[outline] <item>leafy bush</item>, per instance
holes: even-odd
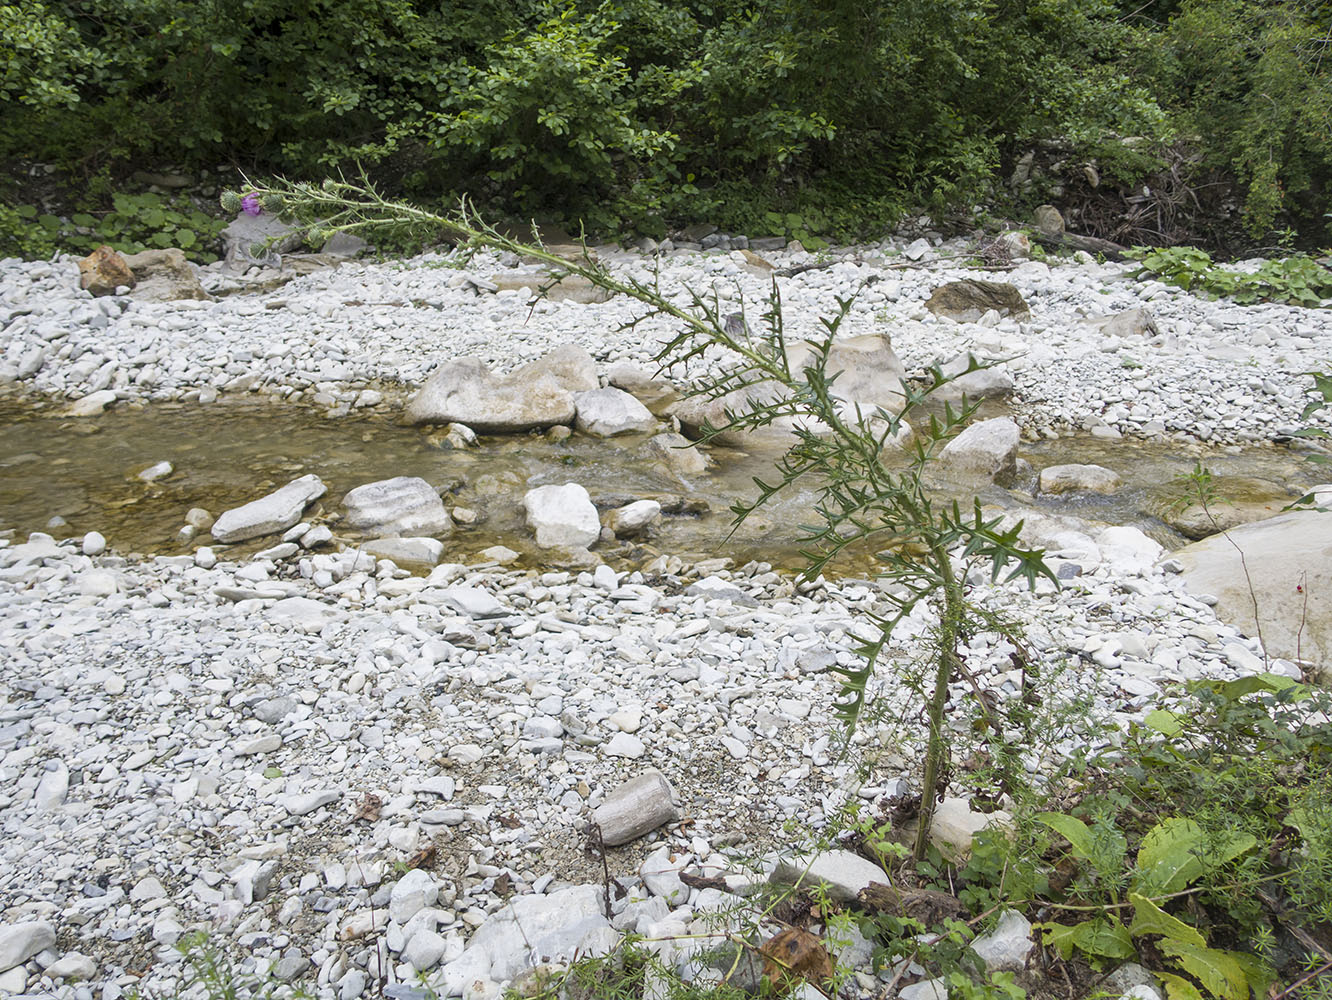
[[[1216,265],[1205,251],[1192,247],[1171,247],[1157,249],[1137,248],[1129,255],[1141,264],[1138,276],[1148,274],[1176,287],[1228,297],[1241,304],[1275,301],[1305,306],[1317,306],[1325,299],[1332,298],[1332,271],[1307,256],[1297,255],[1281,259],[1263,261],[1255,272],[1243,272]]]
[[[66,219],[42,211],[30,204],[11,206],[0,204],[0,256],[11,255],[46,257],[58,252],[87,253],[104,244],[123,253],[134,253],[151,248],[178,247],[193,259],[205,263],[216,260],[217,239],[226,225],[225,221],[202,211],[183,196],[168,198],[149,192],[140,194],[117,193],[112,198],[111,211],[76,211]]]

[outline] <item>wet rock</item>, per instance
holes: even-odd
[[[973,279],[964,279],[943,285],[934,290],[925,304],[926,308],[934,314],[960,322],[975,322],[992,308],[1001,315],[1020,320],[1030,319],[1030,309],[1017,288],[1011,284]]]
[[[1106,494],[1114,493],[1122,486],[1123,482],[1119,475],[1110,470],[1098,465],[1066,464],[1046,467],[1039,474],[1039,489],[1041,493],[1058,495],[1073,492],[1092,492]]]
[[[1182,579],[1191,594],[1215,596],[1217,616],[1251,636],[1261,635],[1267,655],[1311,663],[1316,677],[1332,677],[1326,665],[1332,661],[1332,517],[1320,511],[1294,511],[1240,526],[1177,550],[1171,556],[1183,566]]]
[[[1159,518],[1187,538],[1199,540],[1244,524],[1276,517],[1294,499],[1281,485],[1267,480],[1238,476],[1214,476],[1210,484],[1212,497],[1205,506],[1196,500],[1197,493],[1188,485],[1173,484],[1150,491],[1144,511]]]
[[[85,417],[98,415],[105,411],[106,407],[117,400],[118,396],[114,390],[108,389],[101,389],[93,392],[70,404],[65,411],[67,415],[75,417]]]
[[[662,510],[660,503],[650,500],[640,500],[609,512],[606,519],[606,525],[619,539],[637,536],[648,530],[654,524],[660,522]]]
[[[711,463],[707,455],[682,435],[671,432],[654,435],[644,446],[648,454],[658,459],[677,475],[684,476],[695,476],[706,472]]]
[[[131,288],[136,284],[135,276],[123,257],[109,246],[100,246],[89,255],[78,262],[80,274],[80,287],[87,290],[94,296],[102,296],[114,294],[117,288],[127,286]]]
[[[602,838],[607,846],[616,846],[627,843],[678,818],[678,811],[673,800],[673,789],[665,777],[658,772],[652,771],[626,781],[613,789],[593,812],[593,820],[600,829]]]
[[[103,554],[106,550],[107,544],[105,537],[100,533],[95,531],[91,531],[85,534],[81,544],[81,549],[84,554],[90,556],[95,556]]]
[[[1002,485],[1014,478],[1020,434],[1018,426],[1011,418],[1003,417],[978,422],[969,426],[943,448],[940,453],[941,465],[950,472],[966,476],[990,479]]]
[[[431,485],[421,478],[402,476],[362,485],[349,491],[342,501],[347,512],[346,522],[348,526],[367,533],[382,536],[430,536],[446,534],[450,531],[452,522],[442,500]]]
[[[326,486],[316,475],[310,474],[292,481],[275,492],[241,507],[226,511],[217,518],[211,528],[212,535],[219,542],[232,543],[284,531],[299,521],[306,506],[326,493]]]
[[[587,491],[581,485],[569,483],[562,486],[543,486],[528,492],[523,500],[527,525],[534,530],[538,546],[545,548],[587,548],[600,538],[601,527],[599,517]]]
[[[135,299],[146,301],[169,301],[182,299],[207,300],[211,298],[201,285],[192,266],[180,249],[147,250],[123,258],[136,277],[136,284],[130,294]]]
[[[575,426],[579,431],[599,437],[610,437],[632,432],[649,432],[656,428],[657,420],[641,402],[627,392],[614,388],[604,388],[576,394],[574,398],[576,410]]]

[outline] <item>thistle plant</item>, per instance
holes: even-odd
[[[664,316],[674,327],[656,357],[663,369],[698,367],[705,369],[690,394],[736,402],[717,423],[702,426],[701,441],[773,427],[791,430],[791,443],[769,479],[755,478],[756,495],[732,506],[735,527],[779,494],[801,483],[816,494],[813,523],[805,528],[803,578],[812,580],[849,547],[884,546],[878,554],[880,574],[894,584],[887,613],[866,613],[856,667],[835,667],[842,684],[836,712],[849,737],[865,708],[868,686],[898,626],[922,604],[931,609],[936,622],[929,654],[932,666],[920,683],[928,730],[915,856],[923,859],[948,750],[947,714],[950,684],[969,677],[959,655],[960,642],[989,622],[968,600],[963,582],[972,565],[988,562],[993,580],[1021,578],[1032,588],[1040,576],[1056,582],[1041,553],[1019,544],[1020,523],[1004,530],[1001,517],[987,517],[975,497],[969,504],[930,496],[923,476],[942,448],[975,415],[977,404],[969,401],[921,416],[934,393],[957,377],[988,366],[973,360],[966,371],[952,377],[933,367],[923,385],[901,384],[902,404],[897,412],[849,404],[836,393],[838,373],[829,358],[854,298],[840,299],[836,314],[822,319],[820,332],[798,356],[788,351],[779,290],[774,279],[757,332],[751,331],[743,316],[723,314],[720,296],[688,290],[682,305],[663,294],[658,284],[613,275],[586,254],[572,261],[548,252],[533,229],[533,243],[518,242],[480,220],[465,201],[449,216],[384,198],[369,183],[330,178],[321,184],[278,182],[262,193],[280,196],[286,209],[323,239],[336,230],[367,233],[385,226],[417,228],[424,238],[447,236],[463,254],[484,248],[516,253],[550,267],[544,291],[573,274],[611,292],[630,296],[648,308],[629,325]]]

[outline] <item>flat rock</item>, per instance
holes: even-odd
[[[212,525],[211,533],[218,542],[233,543],[284,531],[298,522],[305,508],[327,491],[325,484],[313,473],[292,481],[271,494],[240,507],[223,512]]]
[[[803,885],[823,885],[831,898],[843,902],[853,902],[870,883],[890,884],[890,878],[881,867],[850,851],[836,850],[823,852],[812,857],[802,856],[780,859],[770,879],[776,884]]]
[[[451,530],[452,521],[438,493],[422,478],[401,476],[359,486],[349,491],[343,500],[347,515],[345,523],[350,527],[379,536],[430,536],[446,534]]]
[[[473,618],[481,619],[501,617],[511,612],[492,594],[483,588],[463,586],[453,586],[443,589],[440,593],[441,600],[454,609]]]
[[[1215,614],[1250,636],[1261,636],[1267,655],[1311,663],[1317,677],[1332,677],[1326,665],[1332,661],[1332,516],[1318,511],[1291,511],[1266,520],[1246,524],[1179,549],[1170,555],[1183,566],[1182,580],[1190,592],[1216,597]]]
[[[150,301],[169,301],[182,299],[207,300],[211,298],[201,285],[192,266],[181,249],[166,249],[146,250],[124,257],[124,261],[134,274],[136,283],[130,294],[134,299]]]
[[[576,413],[574,394],[598,388],[595,364],[589,353],[573,345],[566,345],[504,377],[496,376],[482,360],[467,357],[441,364],[407,406],[403,418],[410,423],[462,423],[480,433],[507,433],[573,423]]]
[[[418,536],[407,537],[386,537],[374,539],[365,542],[360,546],[361,550],[377,558],[388,559],[399,565],[412,566],[434,566],[441,560],[444,549],[444,542],[434,538]]]
[[[0,926],[0,972],[5,972],[19,965],[38,953],[54,946],[56,938],[53,925],[46,921],[29,921],[20,923]]]

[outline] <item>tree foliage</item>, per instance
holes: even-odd
[[[464,4],[425,0],[46,0],[0,7],[0,160],[49,162],[81,175],[168,164],[191,167],[231,162],[249,170],[315,178],[362,163],[393,191],[447,203],[464,192],[492,210],[649,231],[691,216],[757,232],[770,212],[811,212],[834,230],[853,230],[921,204],[937,210],[993,199],[1006,190],[996,182],[1025,150],[1056,139],[1085,161],[1123,161],[1126,136],[1140,139],[1129,171],[1151,164],[1150,151],[1178,135],[1205,135],[1209,164],[1229,170],[1245,189],[1247,218],[1254,232],[1293,222],[1320,226],[1332,162],[1332,81],[1328,81],[1329,7],[1311,0],[1158,0],[914,0],[886,5],[837,0],[755,0],[741,5],[701,0],[478,0]]]

